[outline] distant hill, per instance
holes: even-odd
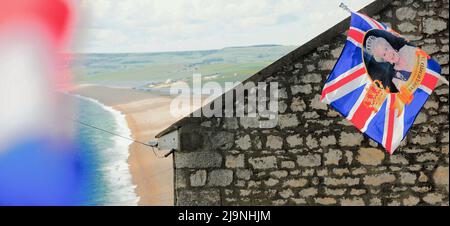
[[[163,82],[169,79],[173,80],[188,79],[195,73],[201,73],[205,75],[218,74],[217,79],[223,82],[230,80],[240,81],[253,74],[295,49],[297,46],[284,46],[283,45],[262,45],[229,47],[217,50],[147,53],[83,54],[77,54],[71,67],[75,73],[77,80],[83,83],[90,83],[120,85],[129,84],[126,86],[136,86],[140,84]]]
[[[280,47],[283,45],[271,44],[262,44],[264,45],[259,45],[243,46],[238,46],[226,47],[223,49],[234,48],[251,48],[266,47]]]

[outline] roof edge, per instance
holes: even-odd
[[[284,65],[289,64],[295,62],[299,58],[308,54],[315,49],[324,44],[322,43],[328,42],[338,35],[344,32],[348,29],[350,22],[351,15],[346,18],[332,27],[312,39],[296,49],[287,54],[268,66],[264,68],[252,76],[241,82],[244,83],[250,81],[254,81],[258,79],[262,79],[270,76],[276,71],[280,69]],[[367,15],[372,16],[382,10],[390,4],[394,0],[376,0],[358,11]],[[192,114],[179,120],[160,132],[154,137],[159,138],[171,132],[180,128],[187,120],[191,118]],[[197,110],[195,111],[201,110],[201,108]],[[223,93],[221,97],[224,95]]]

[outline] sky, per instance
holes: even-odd
[[[80,16],[76,29],[73,52],[92,53],[150,52],[181,51],[219,49],[232,46],[242,46],[268,44],[292,45],[298,46],[308,41],[348,16],[347,12],[338,7],[340,2],[344,2],[351,10],[359,10],[374,0],[119,0],[76,0]]]

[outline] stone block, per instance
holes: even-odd
[[[301,167],[311,167],[320,166],[321,164],[321,156],[318,154],[310,154],[306,155],[301,155],[297,156],[297,164]]]
[[[249,160],[250,166],[251,164],[254,169],[272,169],[277,167],[277,160],[275,156],[269,156],[265,157],[259,157],[253,158],[255,157],[250,158]]]
[[[220,169],[218,170],[214,170],[209,173],[208,178],[208,186],[217,186],[222,187],[227,186],[231,184],[233,180],[233,172],[232,170],[228,170]]]
[[[204,186],[206,183],[207,174],[206,170],[199,170],[192,174],[191,174],[190,178],[190,182],[191,186],[195,187]]]
[[[219,153],[215,152],[207,151],[204,151],[200,152],[191,152],[187,153],[183,152],[176,152],[174,156],[175,156],[175,167],[178,168],[217,168],[221,166],[222,162],[222,157]]]
[[[385,153],[381,150],[374,148],[361,148],[358,152],[358,154],[356,158],[358,162],[359,162],[364,165],[370,165],[374,166],[379,165],[381,164],[385,157]]]

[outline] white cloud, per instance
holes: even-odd
[[[299,45],[313,37],[347,16],[346,12],[338,8],[339,0],[332,0],[235,0],[123,0],[119,1],[109,0],[80,0],[81,21],[78,35],[83,37],[77,51],[88,52],[133,52],[166,51],[202,49],[213,49],[239,45],[272,44]],[[373,1],[371,0],[348,0],[347,5],[356,10]]]

